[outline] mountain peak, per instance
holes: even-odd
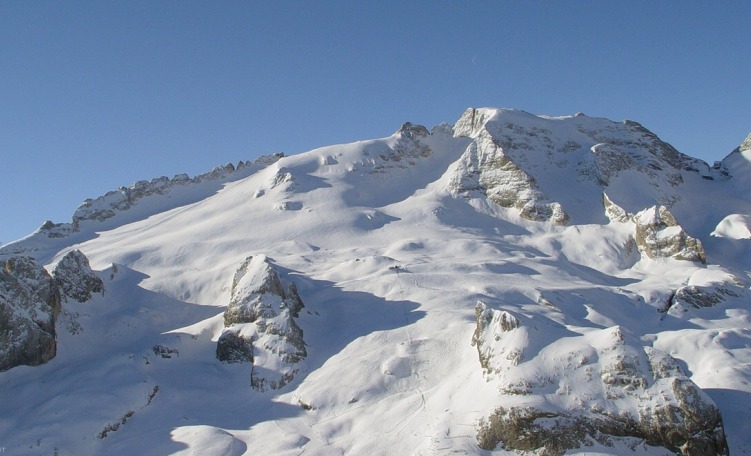
[[[421,125],[414,125],[410,122],[405,122],[397,132],[399,134],[410,139],[423,138],[427,137],[430,133],[427,128]]]
[[[751,152],[751,133],[749,133],[749,134],[746,138],[740,145],[737,149],[742,153],[744,153]]]
[[[68,224],[46,223],[37,233],[2,248],[0,257],[0,325],[0,340],[9,341],[1,361],[0,381],[12,394],[0,401],[0,417],[21,416],[0,426],[0,441],[5,448],[37,448],[38,453],[103,454],[172,454],[196,449],[209,454],[261,453],[388,454],[481,453],[485,450],[560,454],[577,449],[612,454],[725,454],[751,448],[747,398],[751,396],[749,219],[751,186],[734,171],[732,178],[678,151],[638,123],[577,115],[554,117],[507,109],[469,108],[452,127],[443,123],[431,130],[408,122],[385,137],[319,148],[289,157],[275,156],[220,169],[198,180],[184,175],[139,182],[85,202]]]

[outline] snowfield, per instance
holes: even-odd
[[[50,271],[71,251],[81,250],[105,288],[84,303],[67,298],[57,319],[57,355],[47,363],[0,371],[0,446],[11,455],[176,454],[323,454],[519,454],[525,450],[507,440],[484,445],[479,432],[499,408],[544,411],[536,425],[554,430],[569,420],[615,419],[646,424],[664,407],[698,407],[710,415],[716,403],[730,453],[751,455],[751,353],[749,193],[747,151],[740,149],[715,166],[681,155],[638,124],[577,116],[554,118],[501,109],[468,110],[454,126],[422,127],[407,124],[390,137],[322,148],[294,156],[269,158],[193,180],[158,181],[90,202],[70,224],[52,224],[0,249],[1,262],[15,255],[31,256]],[[223,314],[233,298],[233,277],[247,257],[265,258],[284,282],[293,284],[304,306],[294,320],[302,331],[307,357],[282,363],[278,349],[253,339],[253,362],[222,363],[216,358],[217,340],[227,328]],[[597,431],[562,449],[549,442],[536,449],[539,454],[674,454],[680,450],[634,434],[602,436]],[[251,377],[274,372],[295,372],[290,382],[277,389],[251,387]],[[249,280],[244,292],[251,296],[264,283]],[[711,454],[686,447],[683,454]]]

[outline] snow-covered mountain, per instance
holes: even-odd
[[[185,175],[139,182],[83,203],[68,223],[46,222],[36,233],[0,248],[0,358],[0,446],[12,454],[520,454],[751,454],[751,315],[749,311],[751,190],[751,138],[714,166],[679,153],[641,125],[585,116],[551,117],[504,109],[469,109],[453,124],[428,128],[408,123],[386,138],[321,148],[293,156],[276,155],[220,168],[192,179]]]

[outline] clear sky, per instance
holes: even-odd
[[[710,162],[723,158],[751,132],[751,35],[749,28],[751,1],[666,1],[318,1],[0,1],[0,214],[0,244],[34,232],[46,219],[66,223],[81,202],[137,180],[181,173],[200,174],[218,165],[280,151],[293,155],[320,146],[390,135],[405,121],[431,126],[443,122],[454,123],[469,105],[516,108],[538,114],[565,115],[583,111],[586,115],[638,121],[683,152]]]

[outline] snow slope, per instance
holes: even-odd
[[[65,231],[43,230],[0,249],[0,260],[13,255],[31,255],[51,270],[66,253],[80,249],[103,281],[105,290],[86,303],[65,302],[57,324],[58,356],[39,367],[18,366],[0,374],[4,397],[0,404],[0,445],[11,454],[448,454],[491,454],[478,446],[479,423],[503,404],[529,404],[561,410],[639,410],[645,403],[628,395],[615,402],[576,378],[581,371],[564,367],[574,354],[599,353],[592,368],[605,369],[609,339],[621,333],[625,352],[656,350],[676,358],[678,368],[718,405],[732,454],[751,454],[751,320],[748,305],[751,266],[741,226],[751,214],[743,163],[727,162],[716,168],[676,152],[638,124],[577,116],[553,118],[513,110],[469,109],[454,126],[440,125],[431,131],[408,123],[390,137],[327,147],[245,168],[233,177],[195,182],[137,199],[102,220],[90,219]],[[282,388],[262,391],[250,387],[252,365],[219,363],[215,355],[237,268],[251,255],[265,255],[286,281],[294,283],[305,306],[297,319],[308,351],[293,381]],[[650,259],[637,244],[638,212],[656,205],[666,206],[686,233],[704,244],[707,264],[668,257]],[[515,363],[503,361],[494,375],[484,370],[473,337],[477,328],[478,301],[491,310],[507,312],[527,328]],[[606,444],[589,439],[590,446],[568,452],[596,454],[671,454],[670,450],[625,437]],[[625,216],[609,218],[603,205],[604,192]],[[676,233],[668,227],[654,233],[658,241]],[[516,454],[497,446],[494,454]],[[521,384],[524,394],[509,392]]]

